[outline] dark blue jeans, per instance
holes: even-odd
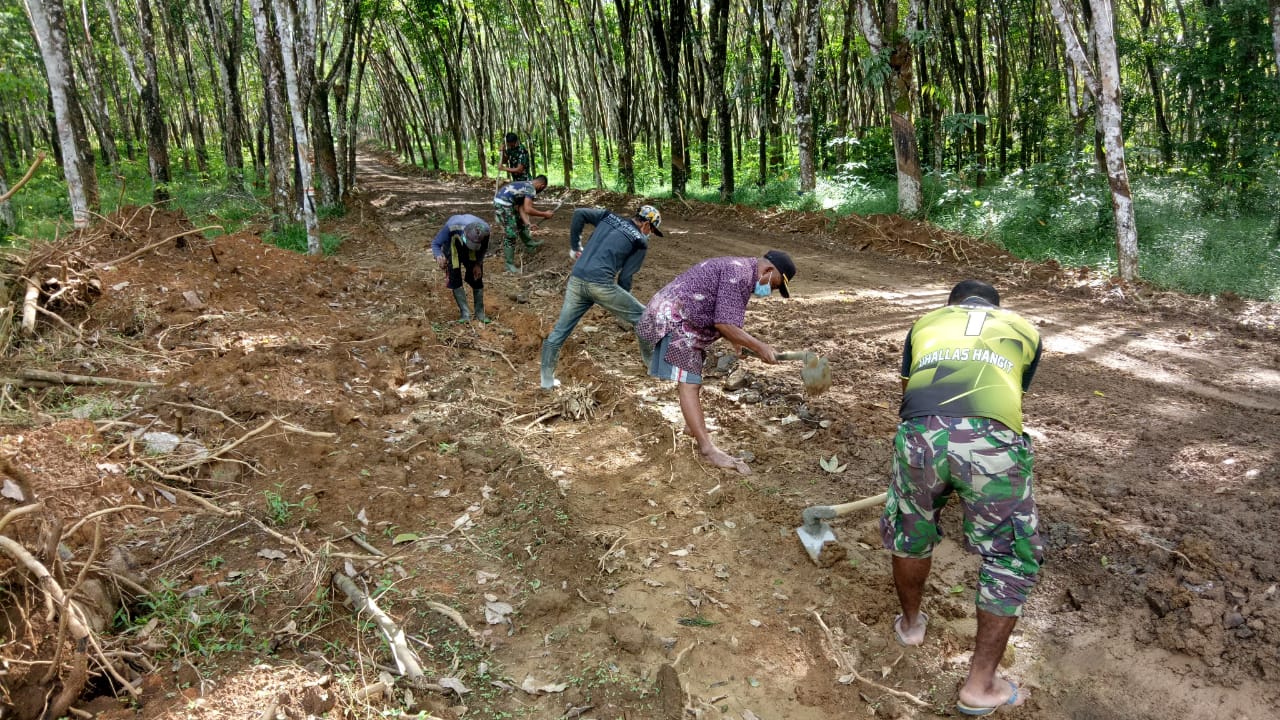
[[[605,284],[590,283],[570,275],[566,288],[564,301],[559,319],[541,348],[541,382],[544,387],[551,387],[560,349],[585,314],[593,305],[598,304],[616,317],[635,326],[646,307],[633,296],[615,283]],[[637,337],[646,366],[653,346]]]

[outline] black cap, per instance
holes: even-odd
[[[508,132],[505,136],[505,141],[509,143],[520,142],[517,134],[513,132]]]
[[[788,285],[789,281],[794,278],[796,271],[796,267],[790,256],[785,252],[778,250],[770,250],[764,254],[764,258],[774,265],[783,276],[783,281],[779,289],[780,294],[785,298],[790,298]]]

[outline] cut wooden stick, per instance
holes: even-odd
[[[153,388],[162,386],[157,383],[127,380],[107,377],[89,376],[27,368],[23,368],[18,371],[19,377],[25,379],[58,384],[104,386],[112,385],[145,388]]]
[[[23,311],[21,329],[28,334],[33,334],[35,330],[36,317],[37,311],[37,304],[39,296],[39,287],[37,283],[29,279],[27,283],[23,305]]]
[[[415,651],[408,645],[404,632],[378,606],[375,601],[360,589],[351,578],[340,572],[333,574],[333,584],[342,590],[355,607],[358,612],[368,612],[378,626],[390,648],[400,674],[414,681],[422,680],[425,675]]]

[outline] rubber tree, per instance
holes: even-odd
[[[298,57],[314,56],[310,48],[316,39],[308,30],[315,27],[313,13],[317,11],[310,0],[300,0],[299,13],[295,13],[290,0],[270,0],[279,38],[280,50],[296,152],[299,183],[298,204],[306,228],[308,255],[319,255],[322,251],[318,228],[315,193],[312,178],[314,161],[305,119],[306,106],[299,84]]]
[[[799,189],[803,192],[812,192],[816,186],[814,120],[812,107],[813,85],[818,63],[818,36],[822,21],[819,0],[765,0],[764,5],[765,17],[781,51],[793,94],[793,103],[799,159]]]
[[[1120,70],[1114,33],[1114,16],[1111,0],[1089,0],[1092,14],[1090,50],[1092,57],[1087,54],[1076,31],[1074,9],[1067,6],[1067,0],[1050,0],[1052,13],[1064,42],[1067,54],[1081,79],[1087,92],[1092,96],[1097,104],[1096,120],[1098,132],[1103,138],[1106,171],[1111,192],[1117,247],[1117,259],[1121,279],[1131,281],[1137,276],[1139,251],[1134,208],[1127,170],[1122,125]]]
[[[75,118],[80,112],[77,96],[74,69],[68,43],[65,9],[61,0],[25,0],[26,8],[41,54],[56,122],[56,131],[74,224],[78,228],[88,227],[90,219],[90,211],[96,207],[97,185],[92,162],[82,150],[86,143],[82,133],[75,132]]]
[[[868,75],[879,75],[875,79],[886,85],[898,181],[898,212],[904,215],[917,215],[922,207],[922,175],[912,114],[913,97],[912,56],[909,33],[918,32],[919,0],[911,0],[905,28],[900,28],[896,2],[886,3],[882,14],[869,0],[854,0],[859,27],[871,51],[868,68]]]
[[[168,153],[168,137],[161,100],[154,33],[154,21],[150,0],[136,0],[137,33],[142,59],[141,72],[124,32],[116,0],[106,0],[113,38],[126,66],[130,80],[141,102],[146,127],[148,166],[153,183],[153,199],[158,202],[168,200],[168,185],[171,180]]]

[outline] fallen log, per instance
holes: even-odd
[[[159,383],[136,381],[96,376],[88,376],[29,368],[25,368],[18,371],[19,378],[36,381],[70,385],[119,386],[147,388],[161,387]]]

